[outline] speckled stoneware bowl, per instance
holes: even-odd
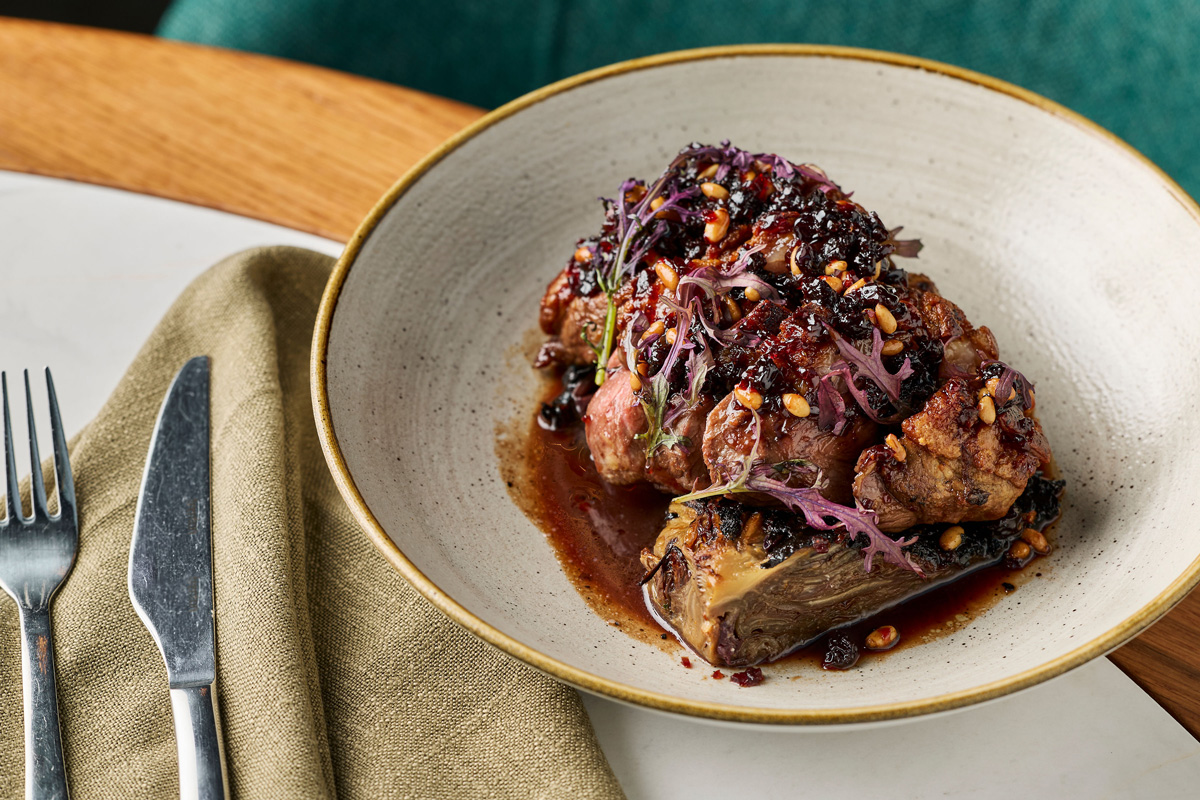
[[[361,226],[334,272],[323,302],[313,352],[313,391],[323,444],[335,478],[366,533],[401,573],[452,619],[502,650],[580,688],[650,707],[715,719],[799,725],[858,723],[926,714],[993,698],[1044,681],[1122,644],[1168,610],[1198,580],[1200,541],[1195,494],[1200,470],[1200,357],[1196,260],[1200,247],[1200,208],[1135,151],[1080,117],[1042,98],[983,76],[907,57],[844,49],[770,46],[687,52],[622,64],[562,82],[501,108],[450,141],[401,179]],[[532,413],[540,379],[520,356],[536,323],[538,300],[579,237],[599,229],[600,204],[626,176],[655,176],[684,143],[726,139],[746,148],[818,164],[866,206],[926,244],[918,263],[975,323],[992,327],[1004,358],[1037,382],[1038,409],[1069,490],[1056,548],[1044,572],[952,635],[832,674],[799,663],[769,668],[767,682],[750,690],[680,667],[676,654],[635,640],[593,613],[562,572],[550,544],[511,500],[496,461],[496,430]]]

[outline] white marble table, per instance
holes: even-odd
[[[1200,798],[1200,744],[1105,658],[1020,694],[952,714],[867,730],[798,732],[719,726],[650,712],[590,696],[584,698],[607,756],[630,798],[927,798]],[[95,414],[163,312],[191,279],[228,253],[262,244],[293,244],[337,255],[338,243],[213,210],[87,185],[0,171],[0,368],[12,372],[47,365],[54,369],[67,428],[77,430]]]

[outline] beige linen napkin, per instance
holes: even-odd
[[[72,444],[81,529],[78,562],[52,607],[65,752],[72,798],[165,798],[177,795],[177,763],[164,664],[126,596],[126,570],[136,499],[153,423],[169,382],[188,356],[212,356],[212,503],[218,648],[218,688],[233,797],[245,798],[512,798],[619,797],[620,793],[576,693],[479,642],[443,617],[390,567],[361,533],[334,487],[318,445],[309,395],[308,358],[317,304],[333,261],[326,256],[294,248],[266,248],[235,255],[206,272],[173,304],[98,416]],[[0,594],[0,797],[22,795],[23,745],[18,630],[14,603]],[[58,375],[59,392],[70,392],[71,376]]]

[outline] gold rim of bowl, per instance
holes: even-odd
[[[1033,105],[1113,145],[1152,171],[1181,205],[1200,223],[1200,208],[1180,186],[1132,146],[1090,120],[1038,94],[985,75],[943,63],[887,52],[845,47],[805,45],[746,45],[686,50],[622,62],[565,79],[521,97],[489,113],[440,145],[396,182],[357,229],[334,268],[322,298],[315,327],[311,359],[311,389],[320,442],[338,488],[362,528],[384,557],[425,597],[458,624],[494,646],[560,680],[604,696],[656,709],[717,720],[776,725],[830,725],[890,720],[950,710],[1002,696],[1038,684],[1104,654],[1137,635],[1179,602],[1200,579],[1200,557],[1195,560],[1156,598],[1104,634],[1051,661],[1009,677],[966,690],[912,701],[839,709],[771,709],[689,700],[633,687],[595,675],[544,654],[511,637],[477,617],[430,581],[389,538],[355,485],[344,458],[331,420],[325,363],[332,322],[341,289],[362,246],[384,215],[423,174],[466,142],[497,123],[541,101],[589,83],[630,72],[685,62],[732,57],[776,56],[842,58],[924,70],[962,80]]]

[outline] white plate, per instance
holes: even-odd
[[[716,719],[785,724],[837,724],[900,718],[963,706],[1033,685],[1117,647],[1170,608],[1200,578],[1200,547],[1191,488],[1200,473],[1200,432],[1191,403],[1200,388],[1193,258],[1200,249],[1200,210],[1173,182],[1116,138],[1045,99],[972,73],[905,57],[845,49],[767,46],[695,51],[622,64],[548,87],[490,114],[421,163],[390,191],[352,240],[326,292],[315,338],[313,386],[319,425],[332,470],[357,518],[393,564],[447,614],[488,641],[563,680],[628,702]],[[579,237],[599,228],[597,198],[631,175],[653,176],[686,142],[722,140],[819,164],[861,203],[925,242],[919,266],[977,323],[993,328],[1004,358],[1037,382],[1039,412],[1069,489],[1058,544],[1046,571],[954,635],[834,674],[786,664],[767,669],[772,679],[750,691],[679,668],[677,657],[629,638],[593,613],[565,577],[542,533],[512,504],[498,470],[494,431],[520,413],[531,413],[538,376],[514,355],[536,321],[537,300]]]

